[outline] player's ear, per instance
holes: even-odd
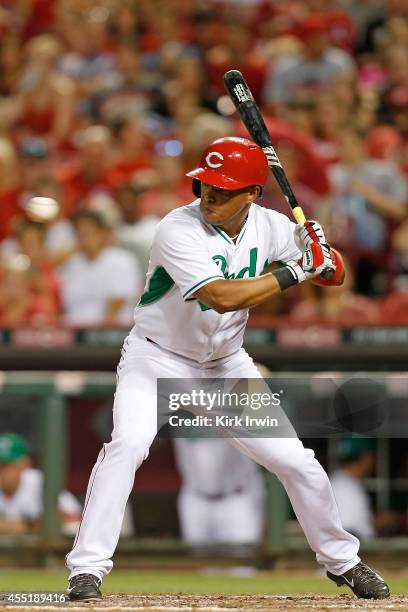
[[[254,185],[256,186],[251,187],[249,194],[250,194],[251,198],[252,201],[259,197],[262,193],[262,188],[258,185]]]

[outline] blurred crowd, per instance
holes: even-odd
[[[308,217],[322,221],[330,241],[345,254],[349,272],[345,286],[336,289],[310,286],[284,300],[271,302],[259,312],[290,316],[299,321],[408,322],[408,2],[404,0],[179,0],[0,0],[0,324],[4,326],[66,323],[74,325],[128,325],[142,289],[155,225],[167,212],[194,199],[185,172],[197,165],[202,149],[217,136],[247,135],[223,89],[223,74],[232,67],[242,70],[264,115],[285,170]],[[286,203],[271,177],[259,203],[286,213]]]

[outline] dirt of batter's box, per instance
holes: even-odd
[[[383,610],[408,610],[408,597],[393,597],[381,602],[370,602],[347,595],[327,596],[320,595],[300,596],[280,596],[266,595],[262,596],[246,595],[207,595],[203,596],[182,594],[176,595],[143,595],[145,596],[120,594],[121,595],[108,595],[103,601],[103,607],[142,607],[150,610],[167,608],[192,609],[196,612],[200,610],[223,608],[229,610],[233,609],[246,611],[253,610],[260,612],[264,610],[269,612],[296,609],[328,610],[332,611],[348,609],[367,609],[372,608],[379,612]]]
[[[84,609],[88,611],[115,612],[138,610],[144,612],[182,611],[205,612],[224,610],[231,612],[235,610],[246,612],[253,610],[257,612],[272,612],[286,610],[312,610],[316,612],[339,612],[345,610],[371,609],[377,612],[392,610],[408,610],[408,596],[393,596],[385,600],[377,601],[357,599],[351,595],[315,595],[283,596],[265,595],[261,596],[243,595],[210,595],[160,594],[144,595],[112,594],[105,595],[102,601],[95,603],[81,603],[73,602],[65,606],[56,606],[53,610],[67,612]],[[12,612],[16,607],[19,612],[31,612],[42,608],[33,606],[29,608],[12,606],[4,608],[0,608],[0,612]]]

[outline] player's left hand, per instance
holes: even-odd
[[[321,244],[317,242],[312,242],[310,248],[305,251],[300,261],[302,262],[302,267],[305,272],[314,275],[334,274],[336,270],[336,264],[332,257],[332,254],[330,246],[326,244]]]
[[[304,252],[310,248],[313,243],[327,244],[326,238],[322,227],[316,220],[308,220],[303,224],[297,224],[294,230],[294,239],[296,244],[300,251]]]

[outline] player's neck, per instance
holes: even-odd
[[[232,239],[236,239],[240,233],[246,222],[248,215],[248,209],[240,217],[234,218],[218,226]]]

